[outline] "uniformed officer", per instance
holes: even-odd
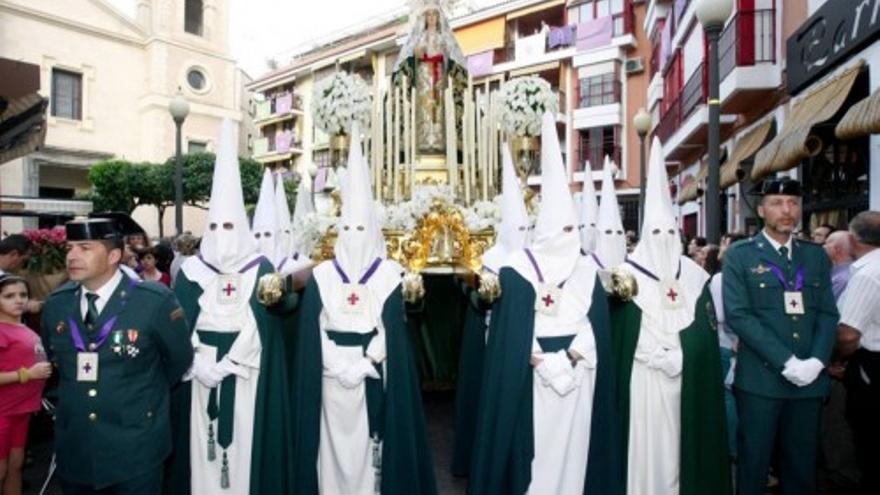
[[[830,261],[821,246],[793,238],[792,232],[799,223],[801,212],[801,188],[799,182],[787,178],[765,181],[758,212],[765,224],[763,231],[754,237],[734,244],[725,256],[723,280],[723,301],[727,324],[740,338],[735,381],[740,427],[738,442],[739,462],[737,472],[738,494],[764,494],[774,441],[778,438],[780,494],[808,495],[816,493],[816,463],[821,403],[829,388],[829,377],[825,370],[832,352],[838,315],[830,283]]]
[[[155,494],[160,492],[163,461],[171,452],[171,431],[169,425],[169,389],[191,366],[193,352],[183,312],[172,292],[161,284],[131,279],[119,269],[123,246],[123,238],[116,221],[109,219],[72,220],[65,226],[69,249],[66,260],[70,282],[57,289],[46,302],[42,322],[43,337],[60,377],[55,435],[58,473],[64,494]]]

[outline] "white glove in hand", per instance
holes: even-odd
[[[223,378],[213,371],[216,364],[201,353],[195,352],[192,370],[193,376],[203,385],[208,388],[215,388]]]
[[[810,358],[806,360],[801,360],[795,357],[791,357],[785,364],[782,374],[785,378],[798,387],[803,387],[809,385],[814,382],[824,367],[823,363],[819,360],[815,358]]]
[[[250,375],[246,367],[233,363],[229,357],[225,355],[223,359],[215,365],[216,371],[224,378],[233,374],[243,379],[248,379]]]
[[[378,379],[380,376],[374,366],[372,361],[368,358],[361,358],[353,363],[337,376],[338,381],[345,387],[350,389],[356,387],[362,383],[366,377]]]
[[[649,367],[660,370],[669,377],[673,378],[681,374],[683,363],[683,354],[680,348],[668,349],[659,347],[654,350],[649,363]]]
[[[543,360],[535,369],[545,386],[550,385],[555,378],[565,373],[570,373],[572,368],[571,363],[567,355],[566,351],[562,350],[554,353],[544,353],[539,357]]]

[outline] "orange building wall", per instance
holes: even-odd
[[[616,183],[618,188],[638,188],[641,180],[639,173],[639,137],[632,124],[632,120],[638,109],[647,105],[647,91],[649,82],[651,47],[650,41],[644,31],[644,23],[647,10],[647,2],[634,5],[634,35],[636,39],[636,47],[626,55],[630,58],[642,57],[644,64],[645,70],[637,74],[625,75],[621,66],[622,83],[626,86],[626,101],[624,107],[624,120],[622,124],[623,135],[621,145],[625,148],[627,179]],[[646,137],[646,161],[650,143]]]

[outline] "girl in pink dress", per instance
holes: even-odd
[[[37,333],[20,322],[28,300],[28,287],[23,279],[4,273],[0,278],[0,493],[21,495],[21,474],[24,458],[24,450],[31,413],[40,409],[42,391],[46,380],[51,374],[52,368],[46,357],[41,340]]]

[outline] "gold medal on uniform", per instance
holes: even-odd
[[[678,309],[682,307],[684,303],[679,284],[677,280],[664,280],[660,284],[662,307],[665,309]]]
[[[798,291],[784,291],[784,305],[786,314],[793,315],[800,315],[804,314],[804,309],[802,292]]]
[[[218,281],[217,290],[218,303],[227,305],[239,303],[240,295],[240,274],[221,274],[217,276]]]
[[[343,283],[343,294],[342,309],[343,313],[353,315],[360,315],[364,313],[366,306],[366,300],[364,290],[364,286],[360,284],[355,284]]]
[[[558,307],[561,300],[562,292],[560,288],[556,286],[544,283],[540,284],[534,308],[536,312],[549,316],[555,316],[558,311]]]
[[[97,352],[79,352],[77,355],[77,381],[82,382],[96,382],[98,378],[98,367],[99,361]]]

